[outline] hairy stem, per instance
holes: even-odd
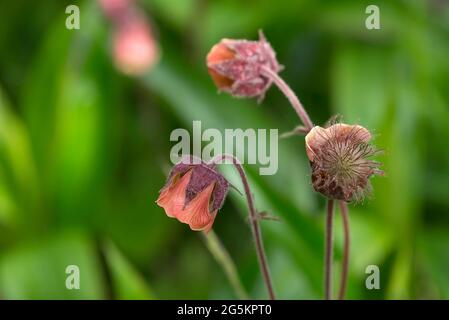
[[[350,228],[349,223],[348,208],[346,202],[340,201],[340,209],[342,217],[344,234],[344,247],[343,252],[342,271],[340,283],[339,299],[342,300],[346,297],[345,296],[347,285],[348,274],[349,266],[350,244]]]
[[[288,99],[308,131],[309,131],[313,128],[313,124],[305,109],[301,103],[296,95],[285,81],[275,72],[269,68],[265,67],[262,70],[262,74],[273,81],[276,85]]]
[[[202,233],[207,247],[218,263],[223,269],[237,297],[242,300],[249,299],[249,297],[241,282],[235,265],[233,261],[228,252],[222,244],[220,240],[214,232],[211,229],[208,234]]]
[[[253,198],[246,175],[242,165],[234,156],[230,155],[223,154],[216,157],[210,162],[214,163],[218,163],[223,160],[230,159],[237,170],[240,176],[245,192],[247,200],[253,237],[255,242],[256,250],[260,267],[265,285],[267,289],[269,297],[273,301],[275,297],[268,265],[264,248],[262,239],[262,235],[256,210],[254,204]]]
[[[325,285],[324,289],[325,293],[325,300],[332,300],[332,271],[333,249],[333,218],[334,204],[334,200],[328,198],[327,207],[326,230],[325,258]]]

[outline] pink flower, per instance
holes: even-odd
[[[117,68],[124,73],[130,75],[141,75],[147,71],[157,62],[159,55],[159,50],[148,23],[144,18],[137,14],[127,16],[125,20],[120,22],[118,25],[113,38],[113,52],[114,62]]]
[[[378,153],[377,149],[368,143],[372,137],[370,132],[362,126],[337,123],[325,128],[315,126],[307,135],[305,139],[306,145],[306,150],[312,169],[312,182],[314,189],[329,198],[341,200],[349,202],[355,200],[360,200],[371,190],[369,178],[374,175],[379,175],[383,173],[379,168],[381,164],[368,158]]]
[[[162,189],[156,203],[165,210],[167,216],[174,218],[181,222],[189,225],[192,230],[208,232],[211,229],[218,211],[221,207],[228,191],[229,185],[225,178],[215,170],[214,166],[202,163],[198,164],[188,164],[180,162],[172,170],[166,184]]]
[[[272,79],[263,75],[263,68],[267,68],[276,73],[280,71],[281,67],[277,62],[274,51],[260,30],[258,41],[224,39],[212,47],[206,59],[208,70],[215,84],[220,91],[225,91],[236,97],[258,97],[262,99],[272,83]]]
[[[113,20],[118,20],[132,7],[134,0],[99,0],[99,2],[100,6],[104,13],[107,17]]]

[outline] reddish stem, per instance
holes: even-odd
[[[285,81],[275,72],[269,68],[263,66],[262,70],[262,74],[273,81],[276,85],[288,99],[298,115],[301,120],[306,127],[307,131],[309,131],[313,128],[313,124],[305,109],[301,103],[296,95]]]
[[[265,252],[262,239],[262,235],[260,227],[256,210],[254,204],[253,198],[245,172],[241,164],[238,159],[231,155],[222,154],[212,159],[211,163],[218,163],[225,159],[230,159],[237,170],[240,176],[245,192],[247,200],[251,223],[253,236],[255,241],[256,250],[262,274],[269,296],[270,300],[275,300],[275,296],[273,288],[270,274]]]
[[[333,218],[334,200],[328,198],[327,207],[326,232],[325,257],[325,289],[324,287],[325,295],[325,300],[332,300],[332,271],[333,249]]]
[[[349,266],[350,244],[350,230],[349,221],[348,210],[346,202],[340,201],[340,209],[342,217],[344,233],[344,248],[343,252],[342,271],[340,286],[339,297],[340,300],[344,300],[347,286],[348,274]]]

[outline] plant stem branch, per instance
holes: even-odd
[[[332,199],[328,199],[327,206],[326,231],[325,257],[325,289],[324,287],[325,295],[325,300],[332,300],[332,271],[333,249],[333,220],[334,202]]]
[[[237,297],[242,300],[249,299],[249,297],[241,282],[235,265],[233,261],[228,252],[212,229],[208,234],[202,233],[207,247],[218,263],[220,265],[221,265],[231,285],[234,290]]]
[[[306,127],[309,132],[313,128],[313,124],[305,109],[301,103],[296,95],[285,81],[275,72],[269,68],[265,67],[262,70],[262,74],[273,81],[276,85],[287,98],[290,102],[293,107],[301,120]]]
[[[238,160],[238,159],[231,155],[223,154],[212,159],[211,163],[218,163],[226,159],[230,159],[237,170],[240,176],[245,192],[247,200],[253,236],[255,241],[256,251],[264,282],[266,286],[268,293],[270,299],[274,301],[275,297],[270,274],[265,252],[262,239],[262,235],[256,210],[254,204],[253,198],[246,175],[242,165]]]
[[[346,202],[340,201],[340,209],[342,217],[344,233],[344,246],[343,253],[342,270],[339,295],[339,300],[344,300],[347,286],[348,273],[349,267],[350,243],[350,228],[349,223],[348,208]]]

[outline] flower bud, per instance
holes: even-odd
[[[268,42],[260,30],[258,41],[224,39],[212,47],[206,59],[208,70],[215,84],[220,91],[225,91],[236,97],[256,97],[263,98],[265,93],[272,84],[272,80],[262,74],[262,69],[267,68],[276,73],[282,70],[276,59],[274,50]]]
[[[307,135],[305,139],[307,156],[309,158],[312,170],[312,183],[315,190],[329,198],[341,200],[348,202],[355,200],[360,200],[371,190],[369,178],[374,175],[380,175],[384,173],[379,169],[381,163],[368,159],[379,151],[369,143],[372,137],[369,131],[361,126],[338,123],[325,128],[315,126]]]
[[[173,167],[165,185],[161,190],[156,203],[165,210],[167,216],[175,218],[181,222],[189,225],[192,230],[209,232],[214,222],[217,213],[223,204],[229,188],[229,184],[225,178],[215,169],[215,165],[209,165],[202,162],[198,163],[182,161]]]

